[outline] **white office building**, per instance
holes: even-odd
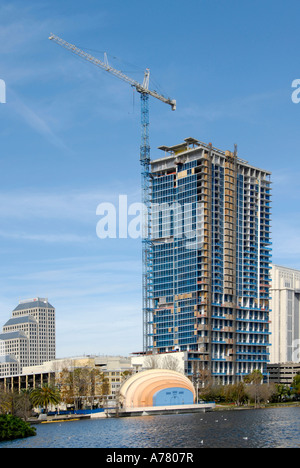
[[[272,285],[270,290],[271,298],[270,309],[271,307],[270,318],[271,322],[270,327],[271,335],[270,339],[271,343],[270,350],[270,363],[275,363],[300,362],[300,271],[275,265],[272,265],[272,270],[271,274],[272,280]]]
[[[0,334],[0,376],[11,375],[22,372],[23,367],[40,365],[47,361],[55,359],[56,355],[55,311],[55,308],[50,304],[46,298],[34,298],[24,301],[20,301],[19,305],[13,310],[11,318],[6,322]]]

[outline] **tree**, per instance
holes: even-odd
[[[13,416],[20,417],[26,420],[29,416],[32,408],[31,405],[29,391],[21,390],[21,392],[13,391],[7,391],[7,392],[2,389],[0,392],[0,414],[10,414]]]
[[[262,372],[257,369],[256,369],[251,372],[252,373],[244,377],[244,382],[248,385],[247,389],[247,393],[250,398],[254,400],[255,406],[256,408],[260,399],[260,395],[261,385],[263,378]]]
[[[144,360],[144,367],[147,369],[156,369],[160,368],[160,363],[159,365],[160,358],[159,356],[153,355],[148,355]]]
[[[244,377],[244,381],[247,385],[246,392],[249,398],[254,401],[255,407],[256,407],[262,402],[266,402],[272,398],[276,393],[276,389],[275,385],[262,384],[263,376],[260,370],[254,369],[252,373]]]
[[[58,383],[60,389],[62,400],[65,404],[73,404],[76,410],[80,409],[85,401],[87,405],[93,408],[96,398],[102,400],[109,394],[110,388],[109,381],[105,378],[103,373],[100,369],[88,367],[80,367],[72,369],[66,368],[61,371],[58,377],[57,383]]]
[[[162,363],[162,368],[165,369],[172,370],[177,372],[181,372],[181,368],[178,359],[177,359],[173,356],[165,356]]]
[[[20,393],[20,396],[18,408],[18,413],[17,415],[26,421],[29,417],[31,413],[32,407],[31,399],[30,398],[32,389],[25,390],[23,388]]]
[[[298,398],[300,395],[300,374],[297,374],[294,378],[293,380],[292,387],[294,395],[296,395]]]
[[[147,369],[163,369],[172,370],[178,372],[182,372],[180,364],[177,358],[171,355],[163,357],[156,355],[148,355],[144,360],[144,367]]]
[[[226,400],[225,395],[225,387],[221,385],[215,384],[210,384],[205,387],[199,389],[199,398],[205,401],[214,401],[218,403],[223,402]]]
[[[274,395],[274,396],[277,401],[282,402],[285,397],[289,395],[290,395],[290,390],[289,386],[281,384],[277,384],[276,386],[275,384],[276,392]]]
[[[50,386],[45,384],[41,387],[37,388],[33,390],[32,391],[30,395],[30,399],[34,407],[43,407],[46,413],[48,411],[48,407],[50,404],[57,405],[61,400],[60,394],[57,388],[53,386]]]
[[[89,394],[90,375],[90,371],[91,370],[86,367],[82,368],[78,368],[74,369],[73,374],[73,387],[75,404],[75,408],[78,409],[82,404],[82,399],[85,398],[87,399]]]
[[[252,371],[251,374],[245,376],[244,378],[244,382],[250,384],[261,384],[263,377],[263,376],[260,370],[256,369]]]
[[[3,388],[0,388],[0,415],[2,414],[6,414],[10,412],[11,408],[10,400],[9,395],[7,392],[5,392]]]
[[[233,402],[238,406],[240,406],[246,399],[246,393],[245,386],[244,382],[238,382],[235,384],[226,386],[224,389],[225,397],[226,401]]]
[[[21,419],[11,415],[0,415],[0,442],[2,441],[28,437],[36,435],[36,429],[32,427],[27,423],[22,420]]]

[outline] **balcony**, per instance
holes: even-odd
[[[214,357],[213,355],[212,360],[212,361],[219,362],[233,362],[234,360],[233,356],[216,356]]]

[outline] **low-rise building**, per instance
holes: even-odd
[[[113,406],[118,398],[119,389],[124,380],[134,372],[130,358],[118,356],[83,356],[79,357],[74,357],[57,359],[49,361],[37,366],[24,366],[21,374],[15,367],[11,373],[11,367],[7,367],[7,372],[0,377],[0,385],[7,391],[16,390],[16,391],[32,389],[47,384],[59,384],[60,376],[64,370],[73,371],[76,369],[99,369],[107,383],[105,399],[107,405]],[[17,364],[17,361],[7,357],[2,357],[3,363],[0,358],[0,365]]]
[[[95,359],[95,366],[101,369],[105,377],[108,381],[110,388],[110,393],[108,396],[108,401],[115,401],[118,396],[119,390],[121,385],[124,380],[134,372],[131,361],[130,357],[114,356],[96,356]]]
[[[292,383],[295,376],[300,373],[300,363],[288,362],[290,363],[280,363],[268,364],[267,368],[269,377],[269,382],[272,383],[286,385],[290,386]]]

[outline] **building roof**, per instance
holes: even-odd
[[[18,361],[14,356],[10,355],[3,355],[5,356],[0,356],[0,364],[5,363],[18,363]]]
[[[163,162],[165,163],[169,160],[173,164],[177,157],[186,156],[190,156],[192,159],[197,157],[197,154],[200,150],[205,149],[203,150],[211,149],[214,153],[224,157],[226,156],[226,151],[216,148],[198,140],[190,137],[185,139],[183,143],[171,146],[161,146],[157,148],[165,152],[165,156],[151,161],[152,170],[159,163]],[[237,163],[247,167],[253,169],[257,170],[270,176],[272,172],[262,169],[253,166],[247,161],[238,157],[237,158]],[[166,153],[170,153],[167,156]]]
[[[23,316],[9,319],[5,324],[4,327],[9,326],[18,325],[28,323],[33,323],[37,324],[37,322],[35,318],[33,316],[29,315],[27,316]]]
[[[27,301],[21,301],[19,305],[14,309],[14,311],[25,310],[40,308],[47,308],[54,309],[54,307],[49,303],[47,299],[37,298],[36,299],[32,299]]]
[[[28,339],[26,335],[23,332],[19,331],[14,331],[16,332],[12,332],[4,333],[0,334],[0,342],[1,340],[3,341],[15,339]]]

